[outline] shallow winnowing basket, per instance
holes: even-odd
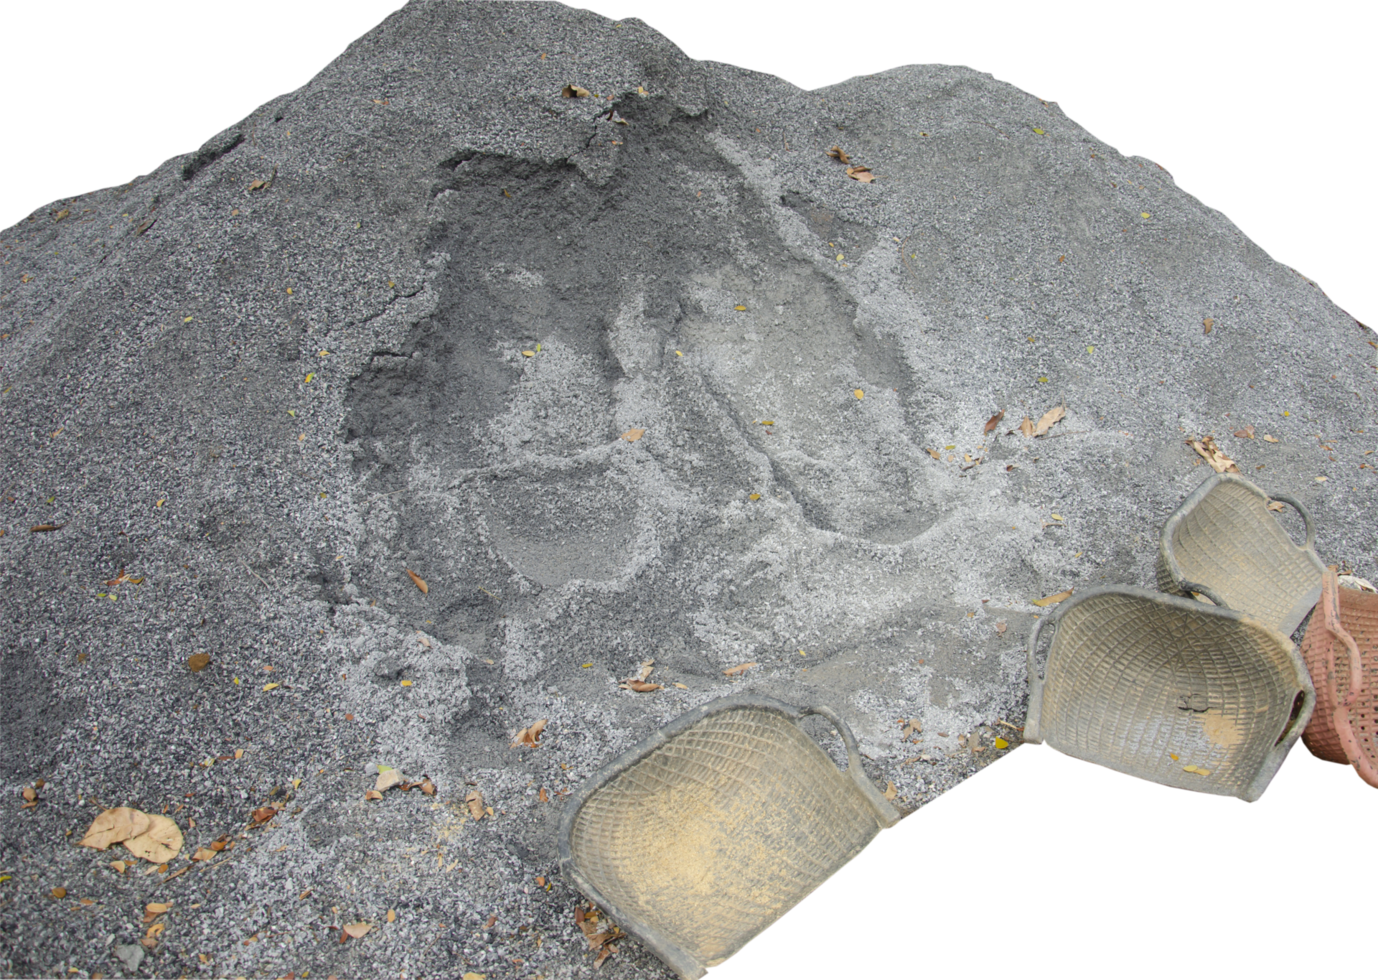
[[[1091,590],[1064,602],[1053,615],[1036,623],[1028,646],[1030,694],[1024,741],[1045,741],[1065,754],[1165,785],[1253,801],[1261,796],[1311,715],[1316,696],[1298,652],[1288,637],[1233,610],[1133,587],[1121,586]],[[1039,636],[1052,627],[1055,631],[1043,670],[1038,669]]]
[[[695,978],[732,955],[862,850],[879,830],[897,823],[900,815],[863,773],[857,743],[844,721],[828,708],[796,708],[765,697],[737,696],[715,700],[686,713],[600,770],[572,796],[560,826],[561,871],[626,931],[637,936],[681,977]],[[815,713],[829,720],[847,745],[848,769],[841,772],[799,723]]]
[[[1363,780],[1378,788],[1378,664],[1378,595],[1339,587],[1335,568],[1325,572],[1321,599],[1303,640],[1302,653],[1317,690],[1316,710],[1302,737],[1307,747],[1317,758],[1353,766]]]
[[[1284,634],[1291,635],[1319,599],[1323,566],[1314,549],[1315,530],[1312,518],[1299,501],[1281,494],[1268,495],[1244,478],[1217,473],[1197,487],[1167,521],[1161,532],[1157,576],[1161,591],[1185,596],[1200,591],[1197,582],[1224,599],[1227,605]],[[1306,544],[1297,546],[1267,507],[1271,499],[1294,507],[1305,521]]]

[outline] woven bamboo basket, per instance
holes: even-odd
[[[1317,690],[1316,710],[1302,737],[1307,747],[1317,758],[1353,766],[1364,781],[1378,788],[1378,595],[1340,587],[1334,567],[1325,571],[1321,598],[1300,648]]]

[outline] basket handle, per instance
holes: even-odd
[[[1327,675],[1331,698],[1338,708],[1343,708],[1346,712],[1356,704],[1362,691],[1363,683],[1362,658],[1353,637],[1340,623],[1338,596],[1338,574],[1336,566],[1329,566],[1323,575],[1323,586],[1321,599],[1323,623],[1325,630],[1346,647],[1349,653],[1350,667],[1349,695],[1341,702],[1338,697],[1338,688],[1335,681],[1335,667],[1334,644],[1328,645],[1326,657]]]
[[[858,744],[850,728],[840,716],[830,708],[822,705],[801,708],[801,717],[817,715],[827,719],[841,736],[847,751],[848,763],[847,774],[854,780],[874,809],[883,826],[891,826],[899,820],[899,813],[893,806],[876,788],[864,773]]]
[[[1269,495],[1271,499],[1285,503],[1297,510],[1303,519],[1305,525],[1306,537],[1303,547],[1309,550],[1314,550],[1316,531],[1314,522],[1308,510],[1296,498],[1285,494],[1275,493]]]
[[[1180,585],[1184,593],[1189,593],[1193,592],[1206,596],[1216,606],[1223,609],[1230,609],[1228,605],[1213,589],[1201,584],[1185,580],[1181,580]]]

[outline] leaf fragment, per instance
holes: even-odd
[[[887,781],[887,787],[883,794],[885,799],[890,800],[894,800],[897,796],[897,789],[892,781]]]
[[[1021,423],[1019,429],[1022,434],[1027,438],[1032,438],[1034,434],[1034,423],[1027,415]]]
[[[270,682],[263,685],[262,690],[266,692],[273,690],[279,687],[279,683],[275,682]]]
[[[1203,334],[1210,334],[1213,328],[1214,324],[1213,318],[1206,318],[1202,320],[1203,326]]]
[[[1202,776],[1206,776],[1210,775],[1210,770],[1199,767],[1195,765],[1188,765],[1183,767],[1183,771],[1186,772]]]
[[[376,790],[368,790],[365,794],[365,800],[370,801],[374,801],[383,799],[383,794]]]
[[[1272,501],[1267,504],[1268,511],[1281,512],[1285,509],[1285,505],[1280,501]]]
[[[849,155],[838,146],[834,145],[831,149],[827,151],[827,156],[837,160],[846,165],[850,165],[851,161]]]
[[[934,460],[941,460],[941,454],[937,450],[933,449],[927,449],[925,450]]]
[[[997,634],[1004,634],[1008,628],[1006,622],[1002,621],[996,623],[995,627]]]
[[[1273,436],[1265,434],[1263,438],[1265,442],[1273,443],[1275,444],[1279,442],[1279,439]]]
[[[405,569],[407,575],[418,589],[424,594],[428,594],[428,586],[424,579],[409,569]]]
[[[98,850],[104,850],[112,844],[121,842],[144,833],[150,826],[150,817],[141,811],[126,806],[105,810],[94,819],[83,839],[78,842],[79,846],[91,847]]]
[[[1248,425],[1241,429],[1234,431],[1233,435],[1238,438],[1255,439],[1255,430],[1252,425]]]
[[[875,177],[868,167],[861,166],[856,166],[852,167],[846,167],[845,174],[853,179],[863,183],[869,183],[874,181]]]
[[[198,847],[190,859],[194,862],[198,862],[210,860],[214,858],[217,852],[203,847]]]
[[[568,84],[560,91],[563,98],[586,98],[590,96],[590,91],[578,85]]]
[[[402,782],[402,775],[400,771],[394,768],[380,770],[377,776],[374,789],[380,793],[384,792]]]
[[[344,925],[342,929],[344,933],[353,938],[359,939],[368,934],[372,928],[371,924],[363,922],[355,922]]]
[[[644,428],[632,428],[622,434],[621,438],[629,442],[635,442],[641,439],[647,430]]]
[[[736,676],[744,673],[749,669],[758,665],[758,662],[748,662],[736,665],[723,670],[722,673],[727,676]]]
[[[271,820],[276,816],[278,812],[276,808],[272,806],[265,806],[254,809],[251,814],[251,818],[255,824],[264,824]]]
[[[1005,414],[1004,409],[998,411],[988,419],[983,428],[983,434],[988,434],[995,429],[1000,422],[1004,418]]]
[[[121,842],[131,853],[154,864],[161,864],[173,860],[181,851],[184,841],[182,831],[171,818],[160,814],[148,815],[149,825],[145,831]]]
[[[208,653],[200,652],[188,657],[187,666],[191,672],[199,672],[205,669],[210,663],[211,659]]]
[[[1040,607],[1044,607],[1061,602],[1069,598],[1073,595],[1074,590],[1070,589],[1052,595],[1038,599],[1032,600],[1033,604]]]

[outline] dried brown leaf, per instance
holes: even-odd
[[[103,850],[112,844],[124,841],[147,831],[150,825],[150,819],[148,815],[136,809],[125,807],[120,807],[104,811],[96,817],[79,845]]]
[[[562,88],[561,94],[565,98],[586,98],[590,96],[589,90],[573,84],[568,84]]]
[[[472,818],[476,821],[481,820],[485,813],[485,809],[482,794],[476,789],[469,792],[466,796],[466,803]]]
[[[983,428],[983,434],[987,434],[994,430],[1000,422],[1004,418],[1005,414],[1004,410],[1000,410],[988,419]]]
[[[188,669],[192,672],[200,672],[210,664],[211,658],[206,652],[199,652],[188,658],[187,665]]]
[[[997,634],[1004,634],[1007,629],[1007,622],[1001,621],[996,623],[995,627]]]
[[[180,852],[184,842],[181,830],[171,818],[159,814],[149,815],[149,826],[145,831],[121,842],[131,853],[154,864],[161,864],[173,860]]]
[[[1185,441],[1218,473],[1239,473],[1240,471],[1234,460],[1222,451],[1215,442],[1213,436],[1206,436],[1199,439],[1189,439]]]
[[[377,792],[382,793],[402,782],[402,775],[400,771],[394,768],[390,768],[379,771],[374,788]]]
[[[423,793],[428,796],[434,796],[436,792],[436,787],[432,780],[427,776],[424,775],[419,787]]]
[[[547,791],[544,787],[541,787],[538,792],[538,800],[543,803],[548,802],[549,798]]]
[[[363,922],[355,922],[347,924],[342,927],[344,933],[351,937],[358,939],[368,934],[372,928],[371,924]]]
[[[1211,318],[1205,318],[1203,321],[1203,334],[1210,334],[1214,325],[1214,320]]]
[[[739,675],[751,668],[758,665],[757,662],[746,662],[723,670],[722,673],[727,676],[734,676]]]
[[[595,960],[595,969],[601,968],[605,960],[616,951],[616,946],[610,944],[603,946]]]
[[[428,585],[421,577],[409,569],[406,569],[406,573],[411,580],[423,594],[428,594]]]
[[[1233,432],[1234,436],[1240,438],[1255,439],[1255,429],[1252,425],[1248,425],[1241,429]]]
[[[888,800],[894,800],[897,796],[897,790],[893,782],[887,781],[887,787],[883,795]]]
[[[61,899],[66,897],[67,893],[66,889],[60,886],[52,889],[51,892],[52,897],[56,899]]]
[[[937,450],[933,449],[928,449],[924,450],[935,460],[941,460],[941,454]]]
[[[622,434],[621,438],[629,442],[635,442],[641,439],[647,430],[643,428],[633,428]]]
[[[1046,434],[1051,428],[1054,425],[1065,417],[1065,407],[1060,405],[1050,410],[1043,415],[1038,422],[1033,434],[1036,437]]]
[[[1032,600],[1033,604],[1040,607],[1044,607],[1061,602],[1072,596],[1074,590],[1069,589],[1043,598]]]
[[[255,824],[261,824],[266,823],[275,817],[278,812],[276,808],[271,806],[265,806],[253,810],[251,815],[252,819]]]
[[[1279,442],[1279,439],[1270,435],[1265,434],[1263,438],[1265,442],[1273,443],[1275,444]]]
[[[640,693],[647,693],[662,689],[662,685],[643,681],[635,679],[631,679],[620,685],[622,688],[631,690]]]
[[[1026,416],[1021,423],[1019,429],[1022,434],[1027,438],[1032,438],[1034,434],[1034,424],[1030,418]]]
[[[382,793],[376,790],[369,789],[365,794],[365,799],[371,801],[384,799]]]
[[[540,736],[548,723],[548,719],[540,719],[519,731],[511,745],[514,747],[519,746],[538,747],[540,743]]]
[[[37,798],[37,791],[32,787],[24,787],[21,793],[22,798],[29,802],[35,802]]]
[[[868,167],[860,166],[856,166],[846,168],[846,175],[857,181],[864,183],[869,183],[874,181],[875,177]]]
[[[30,527],[30,533],[46,533],[58,530],[65,526],[65,522],[61,524],[41,524]]]
[[[827,151],[827,155],[832,158],[838,160],[845,165],[849,165],[851,162],[849,155],[838,146],[834,145],[831,149]]]
[[[190,859],[195,862],[210,860],[216,856],[216,851],[207,848],[199,847],[194,853]]]
[[[1285,505],[1280,501],[1272,501],[1268,503],[1267,507],[1268,511],[1281,512],[1285,509]]]

